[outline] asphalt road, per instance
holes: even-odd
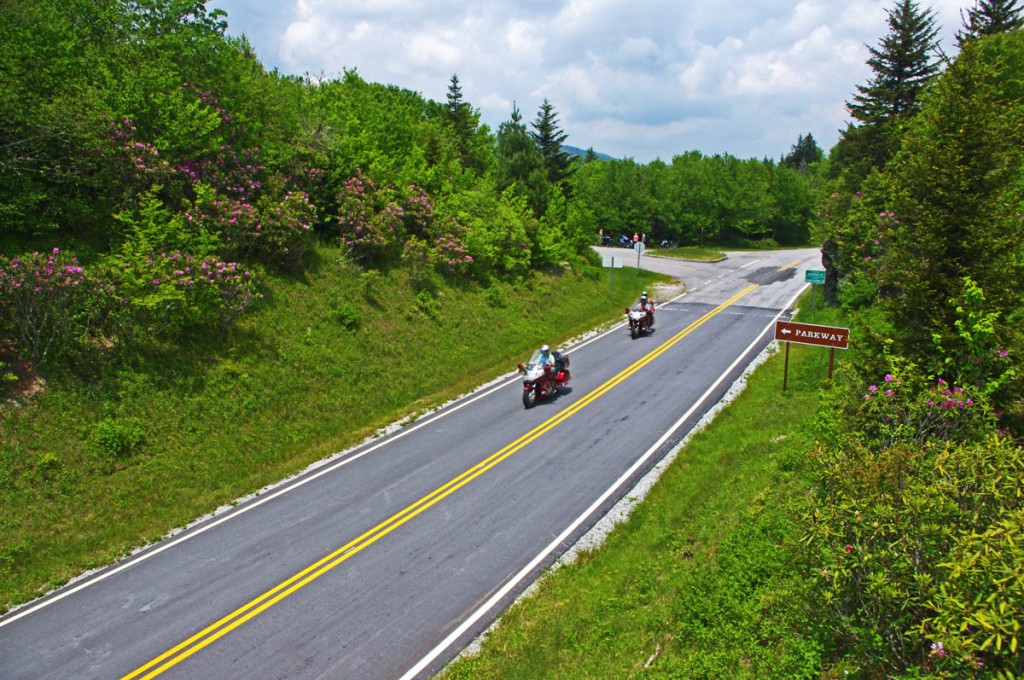
[[[573,378],[568,390],[526,411],[520,403],[520,382],[512,375],[389,435],[369,442],[167,540],[0,618],[0,678],[374,678],[423,677],[440,669],[488,625],[544,569],[577,540],[659,460],[674,447],[770,340],[770,329],[804,287],[804,270],[821,268],[819,251],[809,250],[732,254],[720,264],[694,263],[642,256],[641,266],[680,277],[688,291],[673,301],[659,300],[654,334],[633,341],[621,325],[569,348]],[[636,267],[636,254],[621,249],[600,249],[624,257],[628,267]]]

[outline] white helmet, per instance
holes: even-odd
[[[549,353],[550,349],[548,345],[546,344],[540,348],[541,353],[545,354]]]

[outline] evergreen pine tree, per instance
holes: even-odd
[[[447,120],[460,138],[468,138],[472,133],[473,123],[472,119],[473,113],[469,104],[463,100],[462,90],[457,74],[452,74],[447,94],[447,103],[446,112]]]
[[[849,125],[840,142],[842,148],[837,156],[857,177],[864,178],[872,168],[882,168],[899,148],[899,126],[916,113],[919,96],[940,68],[934,54],[938,29],[931,9],[921,10],[915,0],[897,0],[895,6],[887,11],[889,33],[881,39],[878,47],[869,47],[870,57],[867,62],[874,74],[866,85],[858,85],[852,102],[847,102],[847,109],[858,123]]]
[[[469,103],[464,101],[460,83],[457,74],[452,74],[448,88],[445,115],[448,124],[454,136],[456,149],[463,168],[481,171],[486,166],[478,150],[477,139],[477,128],[479,124],[479,112],[475,111]]]
[[[533,138],[522,121],[522,116],[514,104],[509,121],[504,122],[500,125],[497,133],[496,166],[496,184],[499,192],[511,188],[515,194],[525,197],[535,215],[542,216],[546,209],[548,183],[543,156]]]
[[[796,169],[802,173],[806,173],[811,164],[822,160],[823,153],[810,132],[807,136],[799,135],[797,143],[793,146],[789,154],[784,157],[782,161],[783,165]]]
[[[544,158],[544,164],[549,180],[552,184],[559,184],[570,175],[571,160],[569,154],[562,150],[562,145],[569,135],[560,130],[558,118],[551,103],[545,98],[539,109],[537,118],[532,124],[535,131],[530,133]]]
[[[963,31],[958,31],[956,37],[958,45],[961,49],[968,40],[994,34],[1003,33],[1018,29],[1024,26],[1024,21],[1021,17],[1021,8],[1017,6],[1017,0],[977,0],[975,6],[967,10],[966,17],[961,9],[961,16],[963,24]]]

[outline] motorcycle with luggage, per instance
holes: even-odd
[[[569,369],[570,363],[568,353],[556,351],[548,355],[539,349],[534,351],[529,361],[525,364],[518,364],[518,371],[523,377],[522,401],[525,408],[531,408],[539,398],[548,398],[556,394],[560,388],[566,386],[570,380],[571,376]]]
[[[638,303],[625,310],[629,330],[631,338],[635,339],[644,334],[650,332],[652,325],[652,314],[643,308],[641,304]]]

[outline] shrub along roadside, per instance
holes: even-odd
[[[503,677],[632,677],[645,674],[684,677],[775,678],[816,677],[822,668],[824,646],[813,627],[806,600],[807,586],[798,556],[801,529],[789,503],[801,497],[809,483],[803,455],[811,445],[804,426],[816,408],[820,389],[826,385],[828,353],[820,348],[792,347],[788,388],[782,393],[782,356],[775,355],[748,377],[746,389],[707,428],[693,437],[630,518],[611,533],[606,543],[547,576],[532,595],[516,604],[483,642],[481,652],[450,665],[443,675],[450,678]],[[801,316],[802,320],[831,324],[830,311],[819,311],[815,317]]]
[[[617,317],[628,300],[656,279],[650,272],[623,278],[612,300],[600,269],[541,274],[525,283],[456,286],[437,281],[410,282],[407,273],[364,271],[347,261],[339,248],[318,245],[310,278],[269,278],[265,298],[238,325],[224,333],[193,333],[180,351],[156,338],[125,363],[98,366],[90,383],[50,376],[42,393],[18,403],[0,403],[0,606],[6,610],[90,568],[109,563],[137,546],[369,436],[380,427],[443,402],[509,370],[539,342],[557,343]]]
[[[996,426],[998,418],[992,407],[993,383],[980,381],[963,387],[925,376],[912,362],[885,357],[890,369],[873,384],[864,385],[852,374],[839,381],[815,423],[819,444],[808,456],[816,481],[804,514],[806,555],[821,627],[834,639],[829,658],[869,677],[970,676],[982,673],[1015,678],[1024,675],[1024,657],[1018,650],[1024,606],[1024,563],[1021,559],[1020,524],[1024,503],[1020,485],[1024,472],[1024,450]]]

